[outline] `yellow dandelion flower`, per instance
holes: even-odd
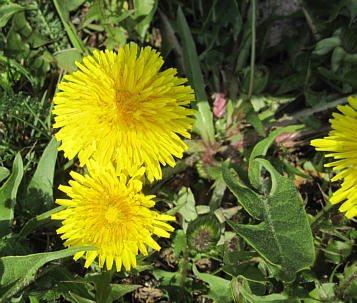
[[[140,252],[144,255],[148,254],[146,245],[156,250],[160,250],[160,247],[152,237],[153,234],[162,237],[169,237],[174,228],[163,221],[174,221],[176,217],[160,214],[150,209],[155,205],[154,195],[145,195],[141,193],[144,168],[138,169],[130,179],[123,173],[116,176],[114,166],[104,168],[92,161],[88,161],[89,174],[83,176],[75,172],[70,172],[73,180],[69,181],[69,186],[60,186],[59,189],[67,194],[72,199],[57,199],[55,202],[68,208],[55,214],[50,218],[58,220],[63,220],[62,225],[57,231],[65,241],[64,245],[70,247],[91,246],[99,249],[95,251],[83,251],[75,254],[74,259],[78,259],[86,253],[85,267],[89,267],[97,256],[99,257],[99,266],[103,267],[106,262],[107,269],[111,269],[114,261],[118,272],[123,264],[128,271],[132,267],[136,267],[136,255]]]
[[[333,117],[330,121],[332,129],[327,137],[320,139],[311,140],[311,145],[315,146],[317,151],[327,151],[332,153],[326,154],[326,157],[333,157],[335,161],[332,162],[325,165],[339,171],[331,180],[332,181],[343,179],[343,182],[340,189],[333,193],[330,202],[334,204],[345,201],[344,202],[339,209],[342,212],[346,212],[346,217],[351,218],[357,215],[357,135],[356,131],[357,127],[357,98],[349,97],[348,99],[349,105],[339,106],[336,108],[342,113],[333,113]]]
[[[162,179],[162,174],[160,164],[174,166],[175,162],[173,156],[181,159],[187,146],[180,137],[190,138],[190,130],[194,121],[190,116],[195,112],[187,107],[194,98],[193,91],[190,86],[183,85],[188,79],[176,77],[177,69],[170,68],[161,72],[159,71],[164,62],[159,53],[149,47],[142,48],[138,56],[138,46],[125,45],[116,52],[107,50],[103,52],[94,51],[93,56],[88,56],[83,59],[83,64],[76,62],[79,70],[70,75],[63,76],[65,80],[58,85],[59,91],[54,99],[55,128],[60,128],[56,135],[56,139],[63,142],[58,150],[63,150],[67,158],[72,159],[78,154],[81,165],[85,165],[89,159],[94,158],[102,164],[112,161],[118,169],[132,170],[142,166],[146,167],[146,173],[149,180]]]

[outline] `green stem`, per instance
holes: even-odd
[[[303,12],[308,25],[312,33],[315,40],[317,41],[321,40],[321,38],[315,25],[309,13],[303,5],[302,6],[302,10]]]
[[[316,113],[325,111],[338,106],[339,105],[347,103],[347,97],[343,97],[333,101],[322,104],[313,108],[308,108],[298,112],[296,114],[292,115],[292,120],[300,120],[300,119],[309,117]],[[357,98],[357,94],[354,93],[349,95],[353,98]]]
[[[328,203],[313,219],[310,224],[311,229],[313,233],[317,231],[319,227],[322,220],[326,218],[329,214],[336,211],[336,205],[331,205],[333,204]]]
[[[256,34],[255,30],[256,18],[256,0],[251,0],[251,12],[252,16],[251,23],[251,52],[250,71],[250,79],[248,95],[248,100],[250,101],[252,96],[254,84],[254,79],[255,59],[255,46]]]
[[[188,271],[189,255],[190,250],[186,244],[186,246],[183,256],[183,261],[181,274],[180,287],[180,293],[178,302],[184,302],[185,292],[185,282],[187,275]]]
[[[76,157],[72,159],[66,162],[66,163],[56,170],[55,175],[55,177],[66,171],[71,167],[72,167],[77,160],[77,157]]]

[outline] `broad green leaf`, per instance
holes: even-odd
[[[343,60],[346,54],[346,51],[341,47],[339,46],[334,49],[334,50],[331,57],[331,69],[333,73],[336,73],[341,66],[342,68],[343,61],[345,60]]]
[[[27,188],[26,195],[24,203],[28,209],[32,210],[34,213],[38,213],[53,206],[53,182],[55,165],[57,157],[58,150],[57,149],[60,143],[53,137],[45,149],[40,160],[37,168],[34,175],[31,180]]]
[[[145,35],[149,27],[158,5],[158,1],[156,0],[134,0],[135,14],[135,19],[139,20],[135,26],[136,29],[139,34],[141,41],[143,41],[145,37]]]
[[[307,303],[322,302],[332,302],[337,303],[342,302],[337,300],[336,299],[335,291],[336,284],[334,283],[327,283],[319,284],[321,283],[316,283],[316,288],[314,289],[309,293],[312,298],[310,299],[306,299],[303,301]]]
[[[238,202],[243,201],[245,202],[241,203],[245,210],[254,218],[260,220],[264,218],[264,205],[256,202],[260,200],[260,195],[254,191],[242,184],[237,181],[232,175],[229,169],[229,162],[227,159],[222,165],[222,171],[223,179],[228,187],[232,193],[239,193],[240,200],[239,198]]]
[[[3,167],[0,167],[0,182],[6,178],[7,178],[10,173],[10,172],[7,168]]]
[[[0,189],[0,237],[1,237],[7,234],[11,231],[10,227],[12,223],[14,216],[14,208],[16,201],[17,191],[23,176],[23,165],[21,155],[17,154],[15,158],[13,163],[12,172],[10,176]]]
[[[222,270],[233,277],[242,277],[249,281],[262,283],[263,282],[268,282],[268,281],[263,274],[255,265],[252,261],[247,263],[237,264],[227,264],[222,267]]]
[[[196,101],[192,103],[192,107],[196,110],[194,127],[201,135],[206,144],[215,142],[214,135],[213,116],[205,90],[205,86],[196,49],[196,47],[186,20],[181,8],[179,7],[177,15],[177,24],[182,43],[182,47],[185,67],[185,70],[188,76],[190,83],[195,91],[196,97]]]
[[[16,4],[10,3],[11,4],[4,5],[0,7],[0,28],[5,26],[10,18],[15,14],[18,12],[25,10],[27,9],[24,7],[22,7]]]
[[[286,94],[293,91],[297,89],[301,89],[305,80],[306,76],[303,72],[298,72],[300,73],[295,73],[283,79],[279,85],[279,89],[277,90],[275,94],[277,95],[281,95]]]
[[[184,282],[182,281],[183,278],[181,273],[182,271],[182,267],[183,263],[181,258],[181,262],[179,264],[179,271],[173,272],[169,272],[164,270],[160,270],[154,269],[153,274],[156,280],[160,281],[160,289],[167,293],[169,297],[169,302],[186,302],[188,303],[193,302],[192,291],[192,286],[193,280],[185,275]],[[184,283],[184,287],[180,286],[182,282]]]
[[[214,275],[206,273],[200,273],[197,269],[195,265],[193,263],[193,273],[201,280],[209,284],[209,293],[204,296],[214,299],[215,302],[220,303],[228,303],[232,301],[232,299],[230,291],[230,281]]]
[[[115,300],[117,300],[124,296],[124,295],[133,291],[134,291],[142,285],[128,284],[129,285],[121,284],[112,284],[110,285],[111,289],[109,296],[109,301],[107,302],[112,302]]]
[[[178,193],[179,197],[176,204],[179,209],[178,211],[183,217],[186,221],[192,221],[197,218],[197,213],[195,207],[195,201],[194,197],[190,188],[183,187]]]
[[[243,238],[266,260],[276,268],[278,277],[283,280],[290,281],[294,280],[296,272],[309,267],[314,262],[315,254],[311,230],[307,218],[302,200],[293,182],[289,179],[279,174],[266,159],[256,159],[255,161],[269,172],[271,180],[271,185],[270,192],[262,195],[255,192],[239,183],[232,175],[229,170],[227,161],[223,165],[223,179],[226,181],[229,188],[249,214],[262,222],[256,225],[237,224],[232,221],[228,221],[229,225]]]
[[[0,288],[0,302],[7,302],[6,300],[35,280],[35,276],[38,269],[48,262],[73,255],[78,252],[84,250],[88,251],[97,249],[93,247],[76,247],[54,252],[41,253],[22,256],[9,256],[0,258],[0,271],[2,274],[0,280],[1,287]]]
[[[0,257],[10,256],[15,255],[25,255],[33,253],[32,247],[31,249],[30,247],[30,243],[27,241],[20,241],[22,240],[17,237],[17,234],[13,233],[10,234],[0,239]]]
[[[181,229],[179,229],[175,232],[175,236],[173,240],[173,244],[172,246],[174,250],[174,254],[177,259],[179,259],[181,253],[183,253],[187,246],[186,236],[185,232]]]
[[[253,161],[255,158],[261,156],[265,156],[269,148],[277,137],[281,134],[287,132],[294,132],[299,130],[303,127],[300,125],[293,125],[282,128],[272,131],[267,137],[256,144],[253,149],[250,156],[249,162],[249,166],[248,170],[249,178],[251,184],[254,188],[259,189],[261,182],[260,178],[261,172],[261,163]]]
[[[63,3],[64,1],[66,6],[68,10],[69,11],[73,11],[78,9],[85,1],[86,0],[64,0]]]
[[[331,239],[328,244],[328,245],[324,250],[324,254],[327,262],[328,262],[336,264],[340,264],[343,262],[351,255],[354,244],[353,242],[341,241],[333,239]]]
[[[226,189],[226,185],[222,178],[221,171],[220,173],[220,178],[215,181],[213,190],[210,202],[209,201],[209,205],[210,211],[214,211],[220,207]]]
[[[85,278],[87,280],[94,283],[96,292],[95,295],[97,302],[101,302],[106,303],[104,302],[109,302],[108,298],[110,293],[110,288],[109,284],[112,278],[113,271],[112,270],[106,271],[104,270],[99,273],[95,273],[87,275]]]
[[[341,45],[341,41],[340,37],[331,37],[324,39],[317,42],[315,46],[315,50],[312,53],[320,56],[325,55],[338,46]]]
[[[39,301],[36,297],[30,296],[29,297],[30,303],[39,303]]]
[[[252,294],[247,282],[243,281],[246,283],[240,284],[239,285],[239,291],[242,295],[245,298],[246,302],[253,303],[270,303],[268,302],[275,303],[286,303],[290,302],[288,296],[284,294],[272,294],[264,296],[259,296]]]
[[[76,49],[68,49],[56,53],[54,57],[57,62],[58,66],[68,72],[73,72],[77,70],[77,66],[75,65],[75,61],[82,61],[82,57],[81,52]]]
[[[258,113],[255,112],[253,108],[251,108],[248,112],[246,118],[247,122],[249,122],[260,135],[264,136],[266,135],[265,132],[263,124],[260,118],[259,117]]]

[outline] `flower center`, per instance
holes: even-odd
[[[137,115],[138,107],[138,102],[137,97],[127,90],[117,90],[116,95],[116,101],[117,115],[120,121],[125,123],[128,126],[132,124],[134,119]]]
[[[123,217],[124,214],[121,212],[120,208],[114,205],[109,205],[106,211],[105,212],[105,217],[107,221],[110,224],[114,224],[112,223],[116,222],[120,221]]]

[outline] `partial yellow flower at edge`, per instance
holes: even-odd
[[[335,161],[332,162],[325,165],[339,171],[331,180],[332,181],[343,179],[343,182],[340,189],[333,193],[330,202],[333,204],[344,202],[339,209],[342,212],[346,212],[345,214],[347,218],[351,218],[357,215],[357,131],[357,98],[349,97],[348,99],[349,105],[339,106],[336,108],[342,113],[333,113],[333,118],[329,120],[333,129],[328,136],[322,139],[316,139],[311,141],[311,145],[316,147],[316,151],[327,151],[332,153],[324,155],[327,157],[333,157]]]
[[[94,57],[88,56],[83,59],[83,64],[76,62],[80,70],[65,76],[63,81],[57,86],[59,90],[54,99],[55,128],[61,128],[56,134],[56,139],[62,142],[59,149],[64,151],[66,158],[73,159],[77,154],[82,166],[86,164],[92,157],[104,165],[111,161],[116,164],[117,171],[123,169],[130,171],[142,166],[146,167],[146,174],[150,182],[162,178],[161,165],[176,166],[174,157],[181,158],[187,146],[180,137],[191,138],[188,130],[192,128],[194,110],[189,108],[190,102],[195,100],[194,93],[191,87],[182,85],[188,80],[176,77],[177,69],[170,68],[161,72],[159,71],[164,62],[159,53],[149,47],[141,48],[139,56],[137,45],[131,46],[120,47],[117,53],[109,50],[93,52]]]
[[[104,168],[92,161],[88,161],[89,174],[83,176],[75,172],[70,172],[73,180],[69,181],[69,186],[60,186],[59,189],[68,195],[71,199],[57,199],[56,203],[68,207],[50,217],[56,220],[62,220],[62,226],[57,231],[65,241],[64,245],[69,247],[92,246],[99,249],[95,251],[83,251],[75,254],[74,259],[78,259],[85,254],[86,259],[85,267],[89,267],[98,255],[99,259],[99,266],[103,267],[106,262],[107,269],[111,269],[114,261],[118,272],[123,266],[128,270],[136,266],[136,256],[140,252],[144,255],[148,254],[146,246],[160,251],[160,247],[152,237],[154,234],[161,237],[169,237],[174,228],[163,221],[174,221],[175,217],[161,214],[150,209],[155,205],[154,195],[145,195],[141,192],[144,169],[142,168],[135,172],[133,177],[129,178],[122,173],[116,176],[114,166]]]

